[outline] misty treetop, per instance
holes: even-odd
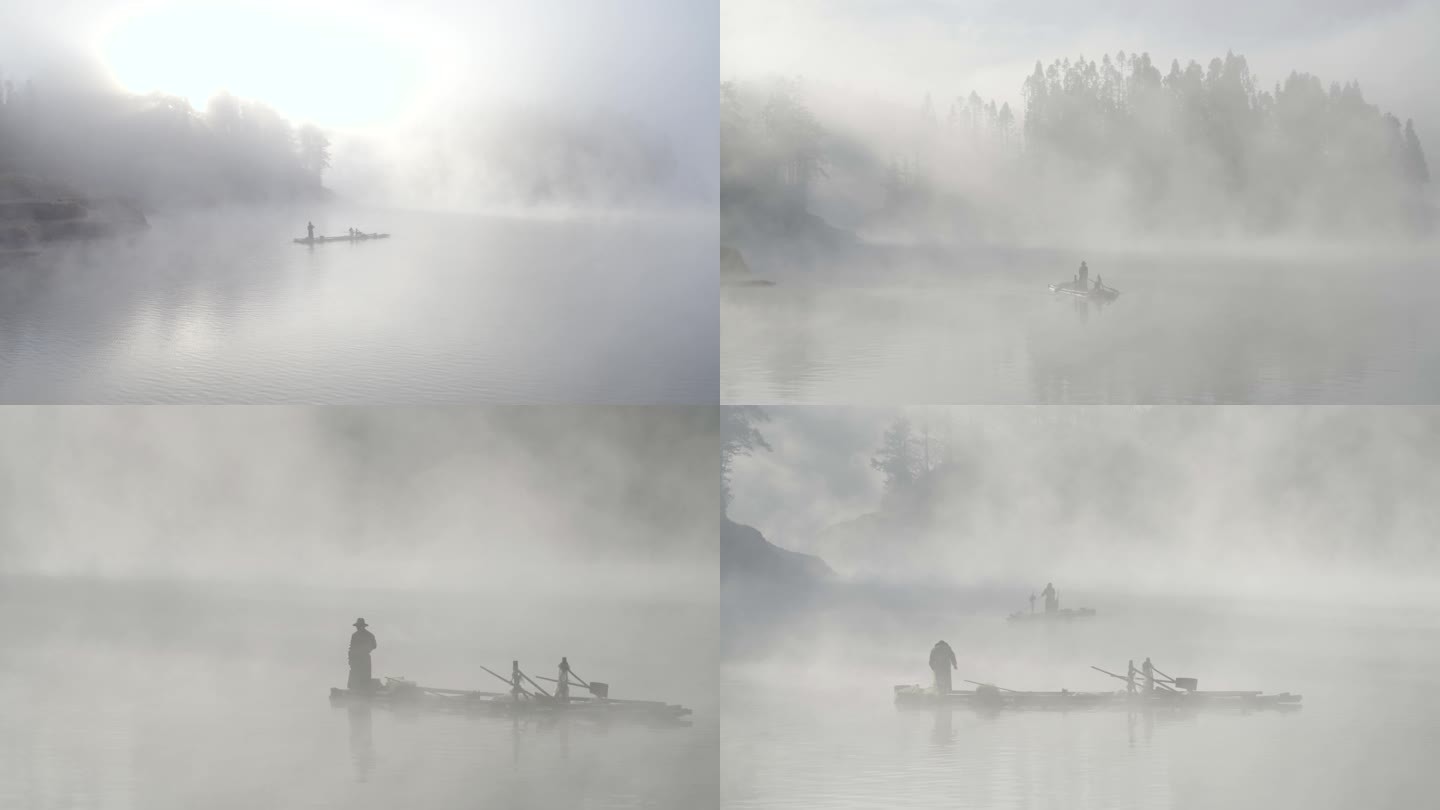
[[[769,421],[769,413],[757,406],[733,406],[722,409],[720,430],[721,450],[721,489],[722,509],[729,509],[732,493],[731,486],[734,460],[738,457],[751,455],[758,450],[768,451],[772,449],[758,426]]]
[[[722,206],[751,206],[760,217],[771,216],[786,224],[795,218],[805,216],[814,182],[827,176],[827,133],[804,99],[803,87],[798,80],[777,80],[762,96],[747,87],[728,82],[721,85],[720,100]]]
[[[1046,232],[1055,227],[1121,223],[1125,231],[1186,235],[1230,231],[1261,235],[1299,228],[1334,232],[1414,231],[1429,228],[1434,216],[1426,191],[1431,175],[1414,124],[1368,103],[1357,82],[1325,85],[1315,76],[1297,71],[1266,89],[1242,57],[1231,53],[1206,64],[1173,62],[1163,74],[1147,54],[1119,53],[1096,60],[1081,58],[1040,63],[1019,82],[1025,105],[1021,112],[971,92],[946,103],[926,93],[918,107],[887,110],[853,96],[811,92],[797,79],[721,84],[722,212],[728,231],[740,226],[795,230],[811,223],[818,200],[864,212],[853,217],[860,225],[925,222],[961,234]]]
[[[261,102],[240,99],[223,92],[212,98],[203,111],[196,111],[185,99],[159,94],[141,96],[87,88],[48,87],[27,81],[19,88],[7,77],[0,87],[0,174],[38,179],[56,188],[72,187],[89,194],[133,197],[148,205],[272,201],[323,196],[322,176],[330,164],[330,141],[323,131],[311,124],[297,127]],[[8,183],[11,196],[25,189]]]
[[[869,465],[883,478],[883,498],[878,512],[887,524],[964,526],[966,520],[985,514],[992,529],[1048,522],[1062,546],[1070,530],[1081,533],[1102,525],[1113,539],[1161,549],[1189,539],[1196,513],[1216,509],[1206,542],[1218,546],[1259,533],[1301,551],[1376,557],[1389,554],[1434,561],[1436,549],[1431,539],[1440,523],[1440,509],[1429,494],[1440,478],[1440,415],[1427,411],[1392,413],[1384,408],[1307,408],[1255,414],[1252,408],[1182,408],[1074,408],[1000,409],[1003,418],[910,417],[902,414],[878,426]]]
[[[1414,223],[1424,197],[1419,193],[1430,177],[1413,125],[1366,102],[1357,82],[1324,86],[1317,76],[1296,72],[1264,90],[1243,57],[1230,53],[1203,66],[1191,60],[1183,69],[1177,59],[1163,76],[1148,54],[1118,54],[1100,60],[1064,59],[1036,67],[1024,83],[1026,147],[1031,159],[1060,161],[1081,176],[1112,170],[1129,180],[1141,215],[1149,205],[1159,208],[1151,222],[1189,207],[1195,219],[1236,218],[1258,232],[1281,228],[1303,221],[1329,226]]]

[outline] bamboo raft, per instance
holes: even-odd
[[[1131,711],[1175,710],[1288,711],[1301,709],[1302,695],[1289,693],[1267,694],[1260,691],[1198,691],[1198,680],[1191,678],[1170,678],[1157,675],[1155,689],[1147,692],[1142,688],[1134,692],[1128,690],[1075,692],[1063,689],[1057,692],[1012,690],[990,684],[967,681],[977,687],[972,690],[952,690],[941,695],[935,688],[916,685],[898,685],[894,687],[895,704],[902,708],[968,707],[978,710],[1027,710],[1060,711],[1117,709]],[[1093,666],[1098,671],[1122,681],[1126,678]]]
[[[1006,620],[1012,622],[1057,621],[1067,621],[1075,619],[1092,617],[1096,615],[1096,611],[1092,608],[1068,608],[1050,612],[1029,612],[1019,611],[1008,616]]]
[[[906,708],[961,707],[996,710],[1043,710],[1058,711],[1115,709],[1134,710],[1205,709],[1256,710],[1260,709],[1299,710],[1302,696],[1288,693],[1266,694],[1259,692],[1152,692],[1148,696],[1142,693],[1130,694],[1122,690],[1113,692],[1037,692],[1003,691],[981,687],[973,690],[954,690],[942,697],[932,688],[915,685],[895,686],[896,705]]]
[[[293,243],[312,245],[333,242],[352,242],[376,239],[390,239],[390,233],[374,233],[366,234],[362,233],[352,236],[348,235],[338,236],[320,236],[312,238],[305,237],[292,239]]]
[[[488,673],[512,685],[508,692],[427,687],[402,678],[377,679],[370,690],[330,688],[330,703],[335,706],[368,706],[431,710],[446,712],[514,717],[525,716],[568,716],[647,723],[659,725],[686,725],[692,710],[683,706],[656,701],[609,698],[609,684],[567,679],[567,685],[582,687],[591,694],[562,696],[551,693],[520,671],[517,664],[513,681],[482,667]],[[556,679],[539,678],[557,684]]]
[[[1064,294],[1086,299],[1107,302],[1115,300],[1120,294],[1119,290],[1106,286],[1100,286],[1089,289],[1081,289],[1066,283],[1048,285],[1051,293]]]

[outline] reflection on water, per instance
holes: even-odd
[[[933,616],[892,617],[885,634],[875,635],[876,622],[857,616],[797,620],[776,635],[785,640],[771,657],[731,661],[724,686],[723,797],[727,808],[820,808],[893,807],[1237,808],[1314,810],[1425,806],[1440,788],[1433,762],[1440,749],[1427,706],[1440,653],[1440,624],[1434,614],[1341,609],[1176,611],[1155,603],[1139,603],[1085,627],[1011,627],[997,617],[958,616],[937,625]],[[989,711],[964,708],[896,709],[890,698],[893,684],[925,681],[928,646],[942,633],[957,650],[960,674],[1020,689],[1108,689],[1107,680],[1087,665],[1151,653],[1163,667],[1200,677],[1201,688],[1289,690],[1305,694],[1299,711]]]
[[[371,709],[368,705],[356,704],[348,707],[350,727],[350,751],[355,764],[357,782],[365,782],[374,766],[373,726]]]
[[[268,210],[154,217],[153,227],[139,238],[57,248],[25,263],[0,267],[0,402],[217,401],[391,402],[495,400],[613,402],[714,402],[718,391],[716,259],[712,217],[533,219],[368,211],[289,212]],[[309,217],[321,231],[344,233],[348,221],[382,222],[394,239],[308,246],[290,242]]]
[[[956,279],[883,281],[849,286],[815,283],[802,277],[770,288],[725,288],[721,296],[721,395],[724,402],[975,403],[1440,403],[1440,323],[1428,315],[1440,304],[1440,289],[1428,282],[1434,263],[1409,260],[1370,263],[1144,261],[1106,260],[1106,281],[1123,289],[1119,299],[1107,306],[1047,292],[1056,270],[1036,264],[970,271]]]

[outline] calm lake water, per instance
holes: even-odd
[[[1007,625],[1001,617],[928,613],[879,616],[842,611],[796,619],[775,634],[776,650],[770,657],[730,659],[723,684],[722,803],[726,808],[1234,808],[1320,810],[1427,807],[1440,789],[1440,740],[1429,705],[1440,655],[1440,615],[1423,612],[1318,607],[1240,606],[1219,610],[1140,603],[1101,605],[1094,621],[1061,627]],[[1289,713],[1131,713],[1111,711],[981,713],[970,710],[899,710],[892,704],[892,685],[928,682],[927,650],[942,636],[955,648],[959,662],[956,688],[965,677],[1017,689],[1107,690],[1118,684],[1088,666],[1123,671],[1127,659],[1149,656],[1169,675],[1199,677],[1201,689],[1257,689],[1303,693],[1303,709]]]
[[[718,792],[718,731],[714,648],[698,641],[714,631],[714,606],[627,603],[617,600],[500,603],[413,593],[299,592],[272,589],[6,581],[0,595],[4,616],[34,618],[11,625],[0,667],[0,808],[353,808],[357,807],[714,808]],[[692,727],[658,728],[568,720],[537,721],[337,708],[328,704],[328,689],[344,685],[349,625],[363,611],[377,637],[375,675],[403,675],[433,687],[486,688],[481,664],[500,670],[515,656],[532,675],[548,675],[564,653],[581,676],[610,682],[612,695],[679,702],[696,710]]]
[[[469,401],[689,403],[716,401],[718,372],[717,260],[714,216],[523,218],[328,209],[317,211],[272,210],[153,216],[151,229],[138,237],[53,249],[25,263],[0,266],[0,402],[69,402],[156,401],[374,403]],[[348,227],[391,232],[392,239],[308,246],[291,243],[311,218],[321,234],[343,234]]]
[[[721,398],[726,403],[1026,403],[1145,404],[1153,403],[1440,404],[1440,285],[1432,284],[1440,260],[1254,259],[1090,255],[1089,264],[1122,296],[1106,306],[1048,293],[1047,284],[1070,279],[1079,261],[1061,255],[1016,253],[983,257],[926,257],[927,269],[911,273],[868,267],[865,281],[820,280],[821,272],[781,276],[775,287],[726,287],[721,292]]]

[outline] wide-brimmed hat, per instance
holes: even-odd
[[[355,621],[354,626],[359,627],[364,627],[368,626],[366,622],[363,618],[359,618]]]

